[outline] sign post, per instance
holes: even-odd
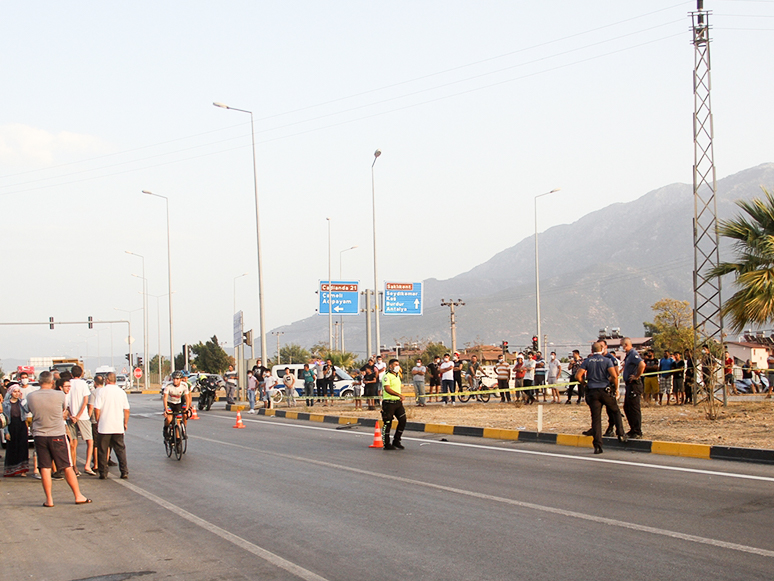
[[[320,281],[319,286],[319,300],[318,315],[328,316],[329,314],[338,315],[359,315],[359,281],[331,281],[329,290],[329,285],[328,281]]]
[[[386,282],[384,294],[384,315],[423,315],[423,290],[421,281],[413,283],[397,282]]]
[[[242,355],[243,347],[243,313],[241,310],[233,315],[233,333],[234,355],[236,362],[238,397],[241,402],[241,391],[243,387],[245,374],[243,370],[243,359]]]

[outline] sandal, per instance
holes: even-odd
[[[92,500],[89,498],[85,499],[87,500],[81,501],[76,501],[75,504],[78,505],[84,504],[88,504],[92,503]]]
[[[47,508],[51,508],[55,506],[53,505],[54,504],[50,505],[49,505],[44,502],[42,506]]]

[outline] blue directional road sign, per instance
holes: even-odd
[[[422,283],[410,283],[386,282],[384,294],[384,315],[423,315],[423,302]]]
[[[334,315],[359,315],[359,281],[331,281],[330,290],[328,281],[320,281],[319,290],[319,303],[318,314],[328,316],[330,312]],[[332,311],[328,310],[332,304]]]

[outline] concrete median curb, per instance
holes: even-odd
[[[639,440],[630,440],[623,444],[615,438],[604,438],[604,446],[609,449],[706,459],[717,459],[768,464],[774,464],[774,450],[659,441]],[[493,428],[489,428],[413,422],[407,422],[406,430],[410,431],[450,435],[480,437],[494,439],[593,448],[591,436]],[[372,418],[337,416],[287,410],[267,409],[262,408],[256,410],[257,415],[343,425],[357,425],[374,429],[377,420]]]

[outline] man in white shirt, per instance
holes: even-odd
[[[85,441],[87,446],[86,459],[84,465],[84,472],[91,475],[96,475],[92,468],[93,448],[93,437],[89,411],[89,404],[90,392],[87,382],[82,378],[83,370],[80,366],[74,365],[71,370],[70,391],[67,398],[67,404],[70,420],[76,430],[76,436],[70,442],[73,467],[77,471],[77,455],[78,435]]]
[[[441,374],[441,393],[444,394],[453,393],[454,389],[454,378],[453,374],[454,364],[451,360],[450,354],[447,353],[443,356],[443,360],[439,366],[439,370]],[[445,394],[442,398],[443,405],[449,403],[448,397]],[[453,406],[455,402],[455,399],[452,395],[451,402]]]
[[[547,383],[553,387],[551,387],[552,399],[552,403],[560,403],[560,398],[557,384],[561,374],[561,364],[557,357],[555,352],[551,352],[547,373]]]
[[[524,364],[525,374],[523,382],[524,387],[531,387],[534,385],[534,381],[536,364],[533,354],[528,354]],[[525,390],[526,400],[525,404],[531,404],[536,400],[533,389]]]
[[[98,466],[100,479],[106,479],[108,474],[108,448],[115,450],[122,480],[128,478],[128,469],[124,439],[124,433],[127,428],[130,411],[129,403],[125,391],[116,385],[116,374],[112,372],[106,375],[106,385],[100,389],[95,398],[94,406],[100,437],[98,445]]]

